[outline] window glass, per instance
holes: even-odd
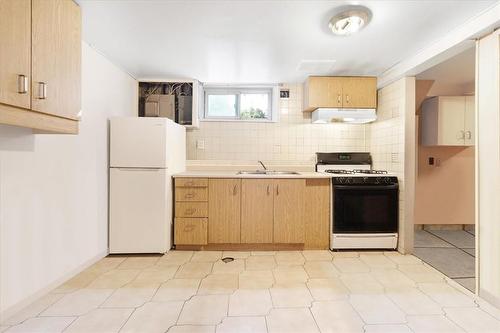
[[[218,117],[237,118],[237,95],[233,94],[209,94],[208,96],[207,117]]]
[[[270,97],[268,93],[242,93],[240,96],[240,119],[270,119],[269,100]]]

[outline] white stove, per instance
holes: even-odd
[[[398,240],[398,216],[399,212],[398,185],[397,177],[383,170],[373,170],[370,153],[317,153],[316,171],[332,174],[332,218],[330,244],[331,250],[346,249],[396,249]]]

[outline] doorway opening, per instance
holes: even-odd
[[[471,291],[475,293],[475,262],[476,258],[475,243],[475,98],[475,46],[473,45],[461,53],[422,72],[416,76],[416,117],[418,138],[416,150],[417,154],[417,166],[414,222],[415,226],[414,255]]]

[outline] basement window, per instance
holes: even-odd
[[[276,121],[277,115],[277,106],[279,94],[279,87],[269,86],[254,86],[250,87],[236,86],[204,86],[204,103],[203,120],[212,121],[253,121],[257,122],[261,121],[265,122]]]

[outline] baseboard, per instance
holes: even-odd
[[[77,267],[68,272],[61,277],[50,283],[46,286],[15,304],[5,309],[0,312],[0,324],[5,319],[7,319],[38,299],[51,291],[74,276],[97,262],[103,258],[108,255],[108,248],[106,250],[93,257]]]
[[[474,224],[469,225],[459,224],[414,224],[415,230],[463,230],[470,231],[474,230],[475,226]]]
[[[479,296],[486,301],[492,305],[500,309],[500,298],[497,297],[492,294],[491,293],[480,288],[479,292]]]

